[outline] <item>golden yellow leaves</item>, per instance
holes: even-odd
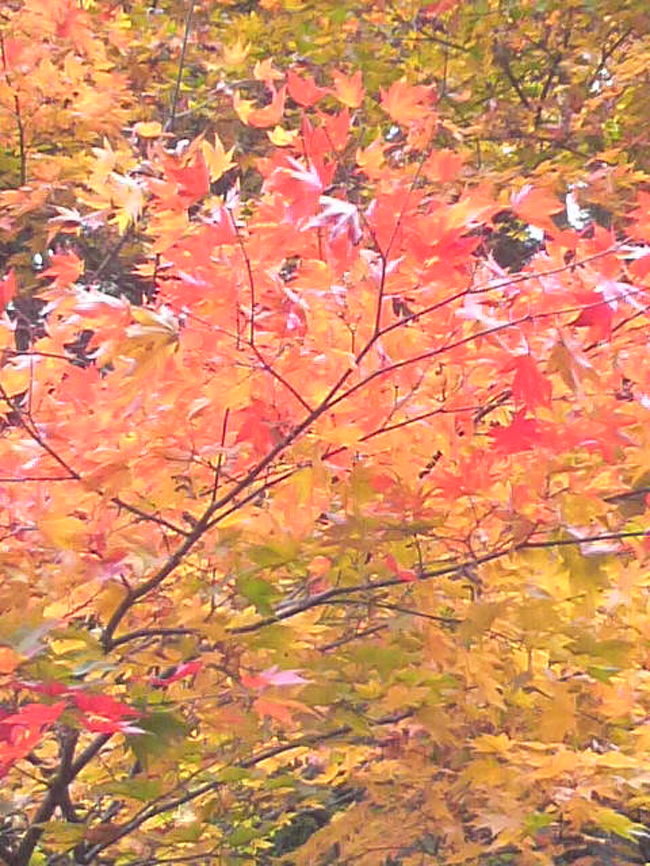
[[[132,374],[141,373],[166,360],[177,347],[180,333],[178,319],[172,312],[163,308],[156,312],[143,308],[135,308],[131,310],[133,323],[126,327],[125,339],[118,342],[114,350],[119,356],[131,359],[134,363]]]
[[[117,171],[118,162],[125,161],[125,155],[114,150],[106,140],[103,148],[97,148],[93,150],[96,160],[91,174],[86,183],[89,193],[84,195],[84,202],[99,211],[105,211],[110,222],[116,225],[120,234],[124,234],[128,227],[137,222],[144,208],[145,200],[143,185],[140,179]]]
[[[212,183],[220,179],[223,175],[237,164],[233,159],[235,148],[233,147],[226,151],[218,135],[215,132],[214,139],[214,144],[210,144],[207,139],[200,139],[199,146],[207,165]]]

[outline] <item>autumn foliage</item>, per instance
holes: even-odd
[[[476,80],[476,53],[500,4],[472,2],[319,4],[265,0],[257,11],[232,3],[157,4],[14,0],[1,12],[0,121],[0,349],[0,859],[8,866],[143,866],[154,863],[523,866],[640,862],[645,849],[650,763],[650,614],[648,588],[650,203],[639,129],[624,116],[634,75],[631,46],[648,48],[640,5],[596,3],[605,40],[584,60],[584,32],[567,25],[566,12],[589,17],[588,4],[510,4],[484,78]],[[301,43],[283,54],[273,42],[284,30]]]

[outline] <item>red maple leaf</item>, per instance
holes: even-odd
[[[327,140],[334,151],[342,151],[346,146],[348,139],[350,127],[350,113],[348,108],[346,108],[334,115],[322,115],[324,122],[324,130],[326,134]]]
[[[599,293],[592,292],[580,295],[580,301],[587,304],[572,324],[576,326],[590,327],[590,339],[594,341],[609,340],[612,332],[613,311],[610,305],[605,301]]]
[[[540,424],[534,419],[525,417],[525,409],[516,414],[510,425],[506,426],[495,426],[490,433],[494,440],[494,446],[496,451],[502,454],[512,454],[533,449],[539,445],[542,438]]]
[[[515,370],[512,388],[512,392],[514,400],[528,409],[534,410],[538,406],[542,405],[546,406],[550,405],[552,389],[551,383],[540,371],[534,359],[529,355],[520,355],[507,365],[504,372]]]
[[[84,713],[88,713],[108,719],[121,719],[127,717],[136,717],[142,714],[132,707],[117,700],[108,695],[94,694],[89,694],[81,692],[76,692],[73,696],[73,700],[79,710]]]
[[[425,113],[431,111],[430,106],[435,94],[434,88],[422,85],[411,85],[404,79],[397,80],[387,89],[381,89],[381,103],[382,107],[395,123],[407,125],[422,118]]]
[[[178,193],[183,200],[183,204],[190,205],[195,203],[202,198],[209,192],[210,186],[209,170],[203,155],[200,151],[196,151],[190,156],[180,160],[168,154],[161,152],[161,158],[167,178],[174,181],[178,188]]]
[[[13,298],[15,296],[17,288],[15,274],[14,270],[12,268],[0,281],[0,310],[4,309]]]

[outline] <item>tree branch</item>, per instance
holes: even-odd
[[[512,554],[526,550],[572,546],[610,540],[623,540],[627,538],[642,538],[648,535],[647,530],[616,532],[583,537],[538,541],[527,541],[512,545],[479,557],[468,559],[461,562],[452,562],[440,568],[418,574],[418,581],[424,581],[454,574],[459,574],[468,569],[472,569]],[[284,620],[288,619],[313,608],[327,605],[352,595],[374,593],[380,590],[406,585],[401,578],[389,578],[369,583],[330,589],[301,600],[294,605],[276,613],[245,625],[229,629],[227,633],[235,635],[251,633]]]
[[[158,805],[143,809],[140,814],[118,828],[110,841],[97,844],[85,854],[80,862],[89,865],[97,855],[150,820],[222,787],[224,783],[220,781],[211,781]],[[243,769],[250,769],[267,760],[297,749],[311,747],[346,735],[352,732],[352,728],[346,724],[324,734],[305,735],[291,742],[270,747],[237,762],[231,766]],[[388,715],[376,720],[370,720],[369,724],[378,727],[397,723],[412,716],[414,710],[408,709]]]
[[[186,56],[191,29],[193,12],[196,0],[188,0],[187,11],[184,26],[184,31],[178,70],[174,91],[171,104],[169,117],[163,129],[167,132],[172,132],[175,121]]]
[[[380,376],[386,375],[408,365],[433,358],[476,340],[487,337],[525,322],[556,315],[580,311],[598,303],[574,308],[546,312],[535,315],[529,314],[481,331],[381,369],[375,370],[360,381],[345,390],[340,390],[381,334],[393,329],[394,325],[385,327],[377,334],[373,333],[364,347],[356,356],[355,364],[342,373],[318,406],[310,412],[265,455],[245,476],[220,498],[210,503],[191,531],[185,533],[185,539],[169,557],[165,563],[157,572],[134,589],[129,590],[110,618],[104,630],[103,643],[106,653],[113,647],[113,637],[122,620],[134,604],[162,583],[179,565],[207,531],[217,525],[229,514],[238,509],[257,494],[249,494],[241,501],[237,501],[238,496],[249,488],[253,483],[279,456],[326,412]],[[536,279],[577,267],[582,262],[573,262],[559,268],[506,280],[498,284],[473,290],[472,293],[485,290],[490,291],[526,279]],[[621,246],[617,244],[607,250],[588,257],[583,261],[599,258]],[[398,325],[403,326],[408,319],[430,312],[433,307],[400,321]],[[258,487],[258,493],[266,488],[271,484]],[[290,470],[282,477],[290,477],[294,470]],[[280,482],[276,479],[273,484]]]

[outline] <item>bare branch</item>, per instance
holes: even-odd
[[[180,58],[176,81],[170,109],[169,117],[165,125],[165,132],[172,132],[175,121],[181,85],[192,22],[193,13],[196,0],[188,0],[187,11],[184,26],[184,32]]]

